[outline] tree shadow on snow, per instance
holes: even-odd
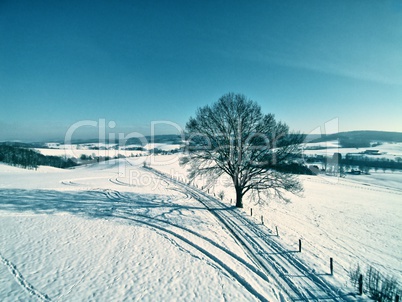
[[[204,207],[185,206],[173,203],[169,196],[153,194],[142,194],[128,193],[124,194],[111,190],[75,191],[37,190],[9,189],[0,189],[0,210],[16,212],[28,212],[41,214],[66,213],[93,218],[100,218],[113,216],[113,213],[117,208],[119,211],[132,212],[148,213],[154,209],[159,213],[172,213],[173,211],[196,210],[205,210]]]

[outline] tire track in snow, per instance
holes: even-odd
[[[112,183],[120,186],[133,187],[131,184],[123,182],[119,180],[117,179],[119,178],[113,178],[115,179],[109,178],[109,182],[111,182]]]
[[[189,253],[193,256],[196,256],[178,242],[181,242],[201,253],[208,260],[208,264],[214,266],[219,267],[222,272],[235,280],[239,283],[251,294],[261,301],[269,301],[260,293],[242,276],[233,268],[211,252],[210,249],[217,249],[229,256],[239,264],[247,268],[251,273],[255,274],[265,282],[269,281],[266,275],[257,268],[242,259],[229,250],[196,232],[170,222],[153,217],[129,212],[116,209],[112,216],[117,218],[134,222],[147,226],[174,243],[181,249]],[[99,192],[112,201],[117,202],[129,202],[131,201],[117,191],[108,189],[98,189]],[[167,189],[182,193],[186,199],[193,198],[191,194],[181,187],[172,186],[168,181],[164,180],[167,185],[172,187]],[[189,238],[188,235],[195,236],[197,239],[201,239],[203,243],[199,245]],[[120,184],[109,179],[114,184],[125,186],[125,182]],[[186,235],[179,234],[178,231],[183,231]],[[173,227],[177,230],[169,229]]]
[[[318,276],[310,273],[308,266],[300,260],[293,256],[277,242],[271,239],[257,226],[252,224],[239,213],[232,211],[228,214],[227,211],[221,211],[228,207],[201,191],[191,187],[178,181],[172,180],[161,172],[148,168],[147,170],[178,185],[184,189],[207,208],[234,236],[238,238],[243,247],[251,253],[254,260],[256,260],[265,273],[273,277],[277,283],[288,296],[291,300],[312,301],[330,300],[333,301],[347,301],[351,299]],[[239,228],[239,224],[243,226]]]
[[[208,244],[212,244],[213,247],[219,249],[236,260],[238,264],[248,267],[248,273],[255,274],[265,282],[269,281],[267,277],[260,269],[240,260],[218,246],[211,243],[204,239],[202,244],[195,243],[195,241],[188,238],[187,234],[191,234],[184,229],[185,235],[177,234],[176,231],[170,229],[171,225],[167,228],[159,224],[150,217],[147,218],[152,221],[144,221],[144,217],[136,219],[134,213],[129,214],[125,212],[123,217],[119,215],[120,211],[113,207],[113,212],[109,215],[118,218],[128,220],[145,225],[157,231],[162,232],[176,241],[189,246],[203,255],[228,275],[240,284],[251,294],[260,301],[267,301],[263,294],[249,283],[246,278],[237,272],[237,269],[234,269],[232,265],[226,263],[207,248]],[[123,203],[132,201],[126,196],[122,195],[119,191],[108,189],[92,188],[92,190],[100,193],[111,201],[119,203],[123,202]],[[192,194],[185,188],[179,187],[179,191],[176,187],[172,191],[178,191],[184,195],[188,198],[192,198]],[[118,181],[109,178],[109,182],[110,182],[116,185],[129,186],[128,184]],[[68,181],[63,184],[69,185],[80,186],[81,184]],[[163,180],[167,185],[171,184],[170,180]]]
[[[146,221],[128,217],[124,216],[114,216],[123,219],[132,221],[140,224],[144,224],[153,229],[158,230],[170,235],[197,250],[214,262],[220,267],[224,270],[237,281],[251,294],[261,301],[269,301],[261,294],[250,284],[247,281],[228,265],[215,256],[210,252],[208,250],[193,242],[187,238],[174,232],[174,231],[164,228],[158,225],[151,222],[146,222]]]
[[[230,213],[233,217],[229,215],[224,211],[220,211],[212,210],[218,206],[223,206],[220,202],[202,192],[198,192],[202,195],[199,198],[203,200],[207,207],[211,208],[211,211],[222,216],[223,222],[228,224],[230,229],[234,230],[238,234],[245,245],[249,247],[264,269],[268,274],[270,273],[288,295],[290,297],[295,300],[310,301],[319,301],[323,300],[342,301],[346,299],[340,291],[324,281],[316,275],[311,273],[307,265],[302,261],[297,258],[292,256],[292,252],[285,249],[277,242],[260,229],[258,225],[253,224],[245,217],[238,212],[234,211]],[[236,220],[249,229],[245,231],[239,225]],[[305,281],[301,282],[299,277],[303,277]]]
[[[60,183],[67,186],[81,186],[80,184],[72,182],[73,181],[67,180],[65,181],[61,181]]]
[[[5,258],[0,254],[0,259],[2,263],[6,266],[18,284],[31,295],[36,297],[37,298],[42,301],[51,301],[51,300],[48,295],[44,294],[39,291],[31,284],[27,281],[17,268],[15,264],[12,263],[12,262]]]
[[[183,231],[189,234],[193,235],[199,239],[203,240],[222,252],[236,260],[241,264],[248,268],[251,271],[256,274],[265,281],[269,281],[266,275],[261,272],[257,268],[240,257],[228,249],[220,245],[209,238],[202,235],[194,231],[167,221],[165,221],[160,219],[139,214],[130,214],[136,217],[145,219],[154,223],[158,222],[158,223],[166,225],[168,227],[173,227],[179,231]],[[124,211],[123,214],[127,214]]]

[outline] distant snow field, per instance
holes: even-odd
[[[168,152],[173,150],[180,149],[181,145],[177,144],[149,143],[143,146],[135,145],[117,146],[117,144],[101,144],[97,143],[91,144],[83,144],[79,145],[75,144],[70,144],[66,145],[62,144],[55,144],[47,143],[48,148],[37,148],[35,149],[44,155],[51,156],[60,156],[70,158],[75,158],[79,159],[83,155],[95,157],[99,156],[104,157],[109,156],[107,157],[113,158],[122,155],[127,157],[134,156],[143,155],[147,155],[151,149],[157,149]],[[138,150],[134,150],[141,147],[144,151]]]
[[[286,301],[286,296],[270,276],[265,277],[258,273],[258,266],[250,255],[232,234],[200,203],[180,187],[142,168],[144,163],[184,183],[188,183],[186,169],[178,164],[179,154],[114,160],[87,165],[67,170],[45,167],[41,167],[36,171],[25,170],[0,164],[0,300],[7,301],[256,301],[265,299],[271,301]],[[303,196],[290,196],[291,203],[265,199],[266,204],[258,205],[252,200],[247,201],[243,210],[234,209],[258,226],[263,215],[264,225],[259,227],[269,235],[275,234],[278,227],[279,235],[275,240],[291,252],[298,249],[298,240],[302,239],[303,252],[294,255],[309,265],[312,274],[323,275],[328,282],[347,293],[355,291],[348,280],[348,270],[358,262],[362,267],[371,265],[385,274],[391,274],[400,279],[402,272],[402,173],[378,172],[370,175],[350,176],[343,178],[323,176],[301,176],[305,189]],[[227,179],[222,179],[213,187],[209,188],[210,196],[224,191],[223,202],[229,206],[235,197]],[[334,276],[327,276],[330,256],[334,258]],[[42,153],[53,155],[66,151],[61,149],[42,149]],[[399,154],[400,149],[385,145],[389,153]],[[200,188],[206,183],[199,180],[192,184]],[[175,146],[162,146],[163,150],[173,150]],[[94,150],[75,150],[84,154]]]

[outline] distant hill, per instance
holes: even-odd
[[[153,137],[149,136],[145,136],[147,143],[153,143],[174,144],[181,144],[182,142],[182,138],[180,135],[176,135],[172,134],[173,135],[166,134],[168,135],[156,135]],[[72,140],[71,143],[74,144],[94,144],[99,143],[99,139],[93,138],[91,139],[82,139]],[[125,143],[125,145],[144,145],[143,140],[143,138],[135,137],[133,137],[128,139]],[[103,143],[110,144],[117,144],[119,143],[118,139],[116,139],[110,140],[106,138]],[[65,143],[62,141],[53,141],[61,144]]]
[[[316,143],[337,140],[345,142],[359,142],[367,144],[378,142],[402,142],[402,132],[371,131],[351,131],[347,132],[343,132],[326,135],[308,135],[308,143]],[[182,137],[179,135],[175,135],[157,135],[153,137],[149,136],[144,137],[148,143],[177,144],[182,144]],[[6,145],[15,147],[30,148],[41,148],[46,147],[45,142],[28,143],[18,142],[0,142],[0,145]],[[99,143],[99,139],[94,138],[92,139],[83,139],[73,140],[71,144],[84,144]],[[143,141],[136,137],[128,139],[125,145],[143,145]],[[118,144],[118,140],[110,140],[106,139],[104,143],[111,144]],[[61,140],[52,140],[52,142],[63,144],[65,142]]]
[[[12,147],[27,148],[42,148],[44,145],[44,143],[33,143],[15,142],[11,142],[5,141],[7,142],[0,142],[0,146],[8,146]]]
[[[348,132],[344,132],[336,133],[328,135],[322,135],[318,138],[311,141],[311,143],[324,142],[336,140],[345,141],[356,141],[379,142],[402,142],[402,133],[400,132],[373,131],[350,131]]]

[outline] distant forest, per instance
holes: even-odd
[[[174,144],[183,144],[183,139],[181,135],[171,134],[165,135],[159,135],[139,137],[131,137],[126,140],[120,141],[117,139],[106,139],[101,142],[108,144],[116,144],[122,146],[134,145],[143,146],[147,143],[151,143]],[[75,144],[89,144],[94,143],[96,144],[100,142],[99,139],[84,139],[74,140],[70,143]],[[47,147],[42,143],[35,143],[35,147],[38,147],[38,144],[41,144],[40,148]],[[63,141],[59,141],[59,143],[63,144]]]
[[[319,163],[323,166],[325,171],[333,171],[339,169],[341,173],[357,169],[365,173],[369,173],[371,169],[376,171],[381,170],[385,172],[387,170],[394,171],[398,170],[402,170],[402,157],[397,157],[393,160],[385,158],[370,158],[366,156],[360,156],[358,157],[347,155],[343,157],[338,153],[335,153],[333,157],[328,157],[321,155],[309,156],[305,158],[306,162],[312,164]]]
[[[50,166],[60,168],[67,168],[77,166],[77,163],[71,159],[67,159],[62,157],[56,156],[46,156],[34,150],[21,147],[6,145],[8,144],[0,144],[0,161],[9,165],[15,166],[27,169],[37,169],[39,165]]]

